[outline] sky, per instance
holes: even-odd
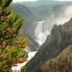
[[[19,2],[30,1],[37,1],[35,0],[13,0],[13,2]]]
[[[54,0],[57,1],[72,1],[72,0]]]
[[[37,1],[37,0],[13,0],[13,2],[24,2],[25,1],[28,2],[28,1]],[[54,1],[72,1],[72,0],[54,0]],[[53,1],[53,0],[48,0],[48,1]],[[43,0],[40,0],[40,1],[43,1]],[[39,0],[38,0],[39,1]],[[46,0],[47,1],[47,0]]]

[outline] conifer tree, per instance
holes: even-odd
[[[22,20],[21,16],[14,12],[12,10],[10,6],[10,3],[13,1],[11,0],[0,0],[0,72],[11,72],[11,68],[12,64],[16,63],[19,58],[21,59],[21,58],[25,59],[23,58],[27,56],[27,53],[23,51],[27,44],[27,38],[23,37],[18,37],[18,34],[21,27],[23,23],[23,18]]]

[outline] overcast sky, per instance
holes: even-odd
[[[37,1],[37,0],[13,0],[13,2],[23,2],[23,1]],[[72,1],[72,0],[54,0],[54,1]],[[48,1],[53,1],[53,0],[48,0]],[[41,1],[41,0],[40,0]],[[43,1],[43,0],[42,1]],[[47,1],[47,0],[46,0]]]
[[[35,0],[13,0],[13,2],[18,2],[29,1],[37,1]]]

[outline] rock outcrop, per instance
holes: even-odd
[[[42,70],[42,66],[44,63],[45,67],[47,63],[45,62],[47,62],[51,59],[55,58],[56,57],[65,49],[69,47],[70,49],[71,47],[71,53],[72,51],[72,46],[70,47],[68,46],[72,45],[72,20],[71,18],[68,22],[62,25],[57,25],[59,26],[55,25],[54,26],[52,30],[50,35],[48,36],[46,41],[41,47],[36,55],[25,67],[26,72],[65,72],[63,71],[47,71],[43,69],[47,69],[47,67],[44,68],[44,66]],[[22,72],[24,72],[24,68],[22,68]],[[67,72],[69,71],[64,71]]]

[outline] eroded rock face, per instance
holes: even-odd
[[[44,63],[40,68],[41,71],[44,72],[72,72],[72,45],[69,46],[65,49],[55,58],[49,60]]]
[[[46,41],[41,47],[35,57],[27,64],[25,68],[26,70],[26,72],[45,72],[40,70],[42,69],[40,69],[42,64],[43,64],[50,59],[51,59],[59,55],[60,51],[61,52],[70,45],[72,44],[72,19],[69,20],[71,21],[69,21],[63,25],[58,25],[60,26],[54,25],[54,26],[52,30],[50,35],[48,36]],[[21,70],[24,71],[24,68]]]

